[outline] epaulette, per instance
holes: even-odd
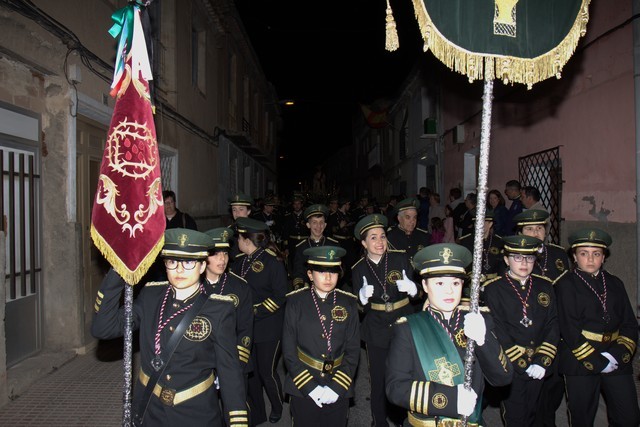
[[[552,243],[547,243],[547,246],[551,246],[561,249],[563,251],[565,251],[565,248],[559,245]]]
[[[286,294],[286,297],[288,297],[301,292],[302,291],[307,290],[309,289],[309,285],[306,285],[300,288],[290,292]]]
[[[277,255],[274,251],[269,248],[265,249],[265,251],[266,252],[271,255],[275,257],[277,257]]]
[[[291,212],[287,212],[284,216],[289,216],[293,214]]]
[[[395,227],[394,226],[390,226],[385,230],[387,233],[392,231]]]
[[[249,283],[245,279],[238,275],[230,271],[229,270],[229,274],[240,280],[245,283]]]
[[[352,269],[364,259],[364,257],[361,257],[358,261],[353,264],[351,268],[352,268]]]
[[[388,249],[388,252],[402,253],[406,253],[406,250],[402,249],[403,250],[399,249]]]
[[[498,276],[494,278],[488,280],[483,283],[482,282],[482,287],[485,287],[494,282],[498,281],[503,276]]]
[[[236,259],[246,255],[247,254],[240,252],[242,253],[238,253],[235,257]]]
[[[532,276],[545,280],[550,283],[554,283],[553,282],[550,278],[546,276],[533,273],[532,272]]]
[[[461,236],[459,240],[465,239],[466,238],[473,235],[471,234],[473,233],[468,233],[470,234],[467,234],[463,236]]]
[[[295,246],[297,248],[299,246],[305,243],[306,243],[307,240],[306,239],[301,241]]]
[[[339,245],[339,242],[331,237],[326,237],[326,239],[334,243],[338,243]]]
[[[569,273],[570,270],[565,270],[552,282],[554,286],[561,278],[562,278],[568,273]]]
[[[426,230],[416,227],[415,231],[416,230],[422,232],[426,234],[428,234],[430,233]]]
[[[357,299],[357,296],[349,292],[339,289],[336,288],[335,291],[336,291],[347,296],[351,297],[355,299]]]
[[[471,309],[470,305],[458,305],[458,309],[462,311],[466,311],[470,313]],[[480,312],[489,313],[490,313],[490,311],[489,307],[483,306],[479,306],[478,309]]]
[[[147,282],[145,285],[145,287],[150,286],[165,286],[169,284],[169,282],[167,281],[150,281],[152,282]]]
[[[209,299],[227,302],[234,303],[234,301],[232,297],[225,295],[221,295],[213,293],[209,296]]]
[[[407,318],[405,316],[399,317],[401,318],[396,319],[394,323],[397,324],[402,324],[407,322]]]

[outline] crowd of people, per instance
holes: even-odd
[[[235,194],[228,200],[232,224],[199,233],[194,221],[175,207],[175,194],[165,193],[167,224],[164,247],[157,264],[165,275],[146,284],[133,303],[134,329],[140,329],[140,368],[134,394],[134,421],[151,425],[236,426],[279,422],[287,400],[295,426],[346,426],[358,368],[369,371],[372,425],[450,426],[483,425],[482,412],[486,404],[500,404],[505,426],[555,426],[555,414],[565,395],[573,426],[593,426],[600,392],[605,396],[611,426],[639,426],[640,417],[631,364],[638,339],[637,322],[622,281],[603,268],[613,242],[609,234],[598,228],[579,229],[570,234],[568,250],[549,242],[549,212],[541,203],[539,190],[509,180],[504,191],[490,190],[482,235],[480,312],[472,312],[468,304],[477,197],[452,188],[445,205],[439,196],[422,187],[414,197],[394,196],[381,208],[365,196],[352,208],[350,199],[337,196],[315,201],[295,193],[286,207],[274,194],[257,201],[245,194]],[[112,338],[123,334],[122,280],[111,270],[99,290],[92,331],[97,338]],[[465,385],[465,353],[470,339],[476,343],[470,379]],[[280,358],[284,361],[285,377],[281,378],[277,369]],[[366,352],[367,366],[358,366],[362,349]],[[267,415],[265,394],[272,408]]]

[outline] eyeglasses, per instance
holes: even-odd
[[[184,270],[192,270],[195,268],[199,261],[195,260],[183,260],[169,259],[165,259],[164,262],[166,268],[170,270],[175,270],[178,266],[180,264]]]
[[[537,257],[534,255],[511,254],[510,254],[509,256],[517,262],[520,262],[533,263],[535,262]]]

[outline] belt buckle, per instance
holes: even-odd
[[[610,342],[612,337],[612,333],[603,333],[602,336],[602,342]]]
[[[393,303],[391,302],[387,302],[383,305],[385,305],[385,312],[387,312],[388,313],[393,311],[394,310]]]
[[[333,370],[334,364],[335,363],[334,361],[329,359],[325,359],[323,363],[323,364],[321,372],[323,374],[331,374]]]
[[[176,394],[176,390],[167,388],[162,388],[159,398],[162,403],[168,406],[174,406],[174,399]]]

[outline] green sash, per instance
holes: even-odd
[[[428,381],[450,386],[452,387],[464,383],[464,364],[456,348],[448,334],[438,322],[427,312],[421,312],[406,317],[414,340],[415,346],[425,377]],[[469,418],[469,422],[478,423],[481,418],[481,397],[479,395],[474,414]]]

